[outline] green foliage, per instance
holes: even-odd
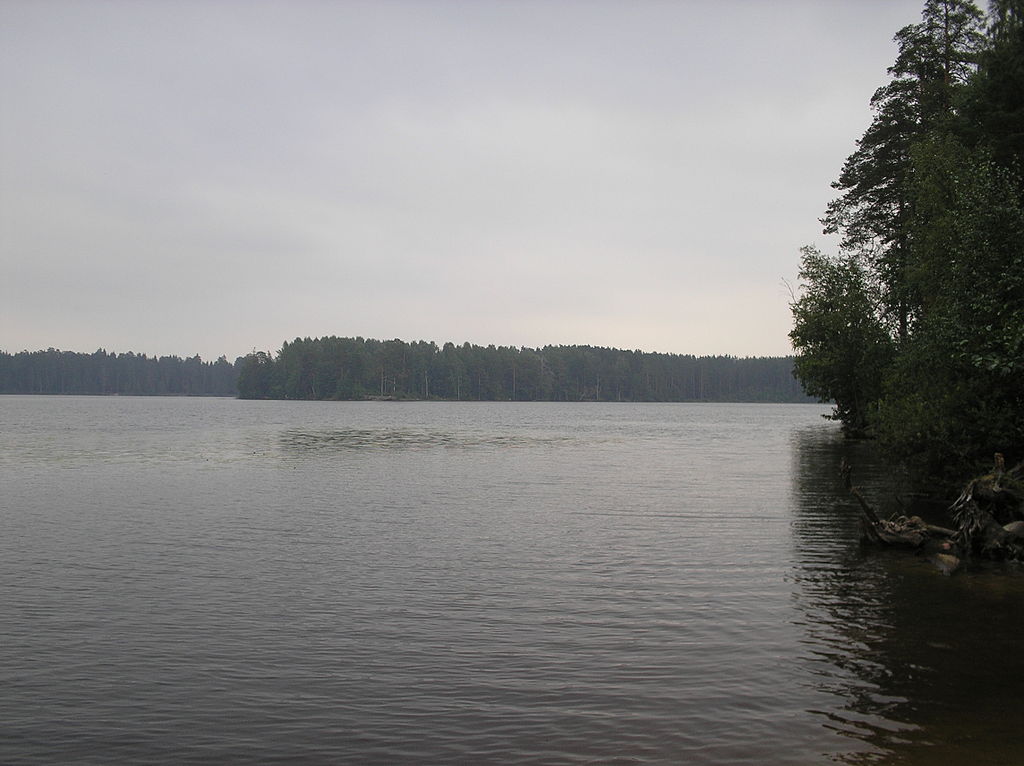
[[[837,414],[849,432],[872,430],[893,455],[934,474],[971,472],[998,451],[1015,460],[1024,457],[1024,253],[1024,185],[1018,172],[1024,147],[1024,0],[996,0],[984,36],[976,7],[961,0],[927,0],[921,22],[897,33],[899,57],[890,71],[894,81],[874,94],[876,117],[844,167],[836,187],[843,191],[823,220],[827,230],[842,234],[842,256],[832,259],[805,250],[805,295],[794,304],[797,373],[811,393],[837,401]],[[874,381],[863,378],[865,367],[876,376]],[[880,336],[884,327],[896,340]]]
[[[972,143],[983,142],[992,150],[994,159],[1002,166],[1024,169],[1024,0],[993,0],[990,11],[988,43],[978,56],[978,70],[962,99],[965,118],[964,131]]]
[[[246,399],[265,398],[280,391],[275,368],[269,355],[262,351],[250,354],[240,360],[238,366],[237,390],[240,398]]]
[[[1022,432],[1019,416],[1022,404],[994,388],[991,376],[950,359],[947,344],[939,337],[917,337],[913,345],[901,353],[887,379],[885,395],[879,400],[876,420],[877,434],[888,452],[899,457],[908,465],[928,475],[957,479],[976,473],[991,462],[995,452],[1019,456]]]
[[[975,461],[989,462],[993,452],[1017,453],[1024,442],[1024,388],[1020,384],[1024,363],[1024,208],[1014,191],[1020,184],[1013,173],[994,162],[984,146],[969,151],[952,136],[935,136],[921,142],[914,152],[916,211],[913,227],[914,279],[921,302],[913,333],[903,347],[880,406],[879,434],[892,451],[914,459],[933,472],[942,466],[966,469]]]
[[[893,344],[884,326],[877,316],[877,297],[872,294],[864,267],[854,259],[841,256],[829,257],[809,246],[803,249],[801,271],[801,295],[792,305],[795,326],[790,335],[796,353],[795,372],[808,394],[835,403],[833,418],[841,422],[845,431],[852,435],[863,435],[868,429],[871,410],[881,394],[881,379],[893,357]]]
[[[792,358],[695,357],[579,346],[549,346],[539,349],[445,344],[440,349],[434,342],[327,337],[286,342],[275,357],[263,352],[253,353],[240,362],[239,395],[243,398],[332,399],[410,399],[548,401],[807,401],[792,375]]]

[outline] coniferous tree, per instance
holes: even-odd
[[[822,221],[826,233],[840,233],[842,250],[864,260],[880,289],[882,316],[901,340],[907,337],[915,306],[915,295],[906,274],[911,256],[909,229],[912,213],[912,146],[922,137],[947,125],[953,113],[954,95],[971,74],[982,39],[982,14],[973,3],[962,0],[927,0],[920,23],[904,27],[895,36],[899,52],[896,62],[888,69],[892,81],[876,90],[870,102],[875,116],[832,186],[843,193],[829,205]]]

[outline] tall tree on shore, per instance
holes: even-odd
[[[911,216],[912,146],[931,131],[944,129],[952,118],[955,91],[970,77],[982,40],[982,14],[973,3],[962,0],[927,0],[920,23],[904,27],[895,36],[899,52],[895,63],[888,69],[892,81],[876,90],[870,102],[875,116],[832,186],[842,194],[830,203],[822,220],[825,232],[841,234],[841,249],[864,260],[881,291],[883,319],[901,340],[908,336],[916,302],[907,274],[912,244],[908,236]]]

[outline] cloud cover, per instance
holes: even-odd
[[[920,2],[803,0],[702,2],[567,0],[188,1],[144,4],[125,0],[5,0],[0,12],[0,349],[113,350],[229,358],[300,336],[339,335],[534,346],[575,343],[693,354],[775,355],[789,353],[789,297],[782,279],[795,277],[800,245],[826,242],[817,221],[832,193],[829,184],[871,117],[866,103],[895,56],[892,34],[919,18]]]

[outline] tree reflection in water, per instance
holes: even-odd
[[[855,468],[855,480],[887,516],[899,509],[893,498],[903,491],[870,444],[845,442],[836,430],[815,428],[798,432],[794,438],[794,599],[805,630],[803,662],[829,705],[810,712],[821,716],[822,725],[852,740],[849,751],[834,757],[841,762],[855,764],[1008,764],[1024,762],[1024,698],[1019,691],[1024,678],[1024,655],[1018,642],[1024,633],[1024,571],[1014,566],[970,568],[951,577],[944,576],[927,561],[912,554],[861,547],[856,507],[839,480],[839,464],[845,456]]]

